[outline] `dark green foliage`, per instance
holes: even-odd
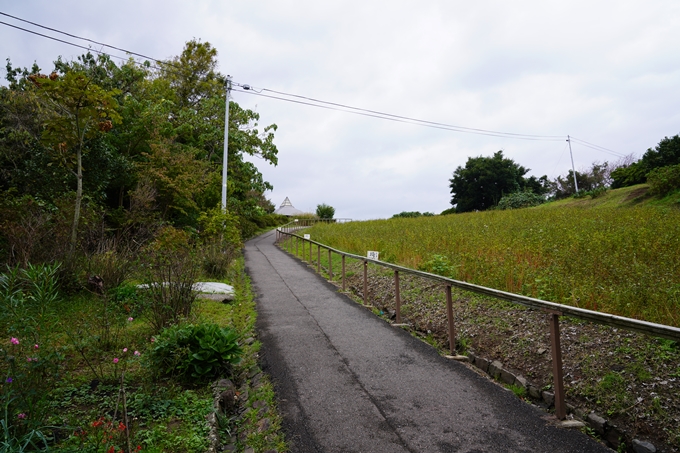
[[[516,192],[503,197],[498,204],[498,209],[514,209],[530,207],[539,205],[546,202],[545,197],[536,193],[524,191],[526,192]]]
[[[664,196],[676,190],[680,189],[680,164],[677,165],[667,166],[654,169],[647,174],[647,181],[650,186],[650,195]]]
[[[435,214],[431,213],[422,213],[418,211],[404,211],[400,213],[393,215],[392,218],[414,218],[424,216],[431,216]]]
[[[635,162],[627,166],[623,166],[616,169],[611,173],[612,181],[612,189],[626,187],[646,182],[646,171],[644,166],[639,162]]]
[[[234,330],[214,324],[205,323],[196,325],[190,324],[175,325],[163,330],[156,339],[147,359],[149,367],[160,376],[175,377],[185,381],[196,380],[205,380],[230,375],[232,365],[239,363],[242,354],[242,350],[238,343],[238,334]]]
[[[653,149],[649,148],[640,160],[626,167],[622,167],[612,172],[612,188],[619,188],[646,182],[648,174],[654,169],[664,167],[676,165],[680,164],[680,135],[676,135],[670,138],[666,137],[660,141],[658,145]]]
[[[477,210],[486,210],[496,205],[504,195],[520,191],[526,188],[544,193],[547,189],[547,177],[525,179],[524,176],[529,170],[516,163],[511,159],[504,158],[502,151],[498,151],[491,157],[483,157],[469,158],[464,168],[459,166],[454,172],[450,184],[452,197],[451,202],[457,212],[467,212]]]
[[[328,220],[333,219],[335,213],[335,209],[331,206],[326,204],[318,204],[316,210],[316,214],[320,219],[324,219]]]

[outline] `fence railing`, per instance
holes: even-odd
[[[289,223],[278,228],[280,231],[287,232],[293,232],[303,228],[309,227],[314,225],[318,223],[345,223],[350,222],[353,220],[348,218],[328,219],[323,219],[303,218],[301,219],[296,219]]]
[[[363,294],[364,304],[368,304],[368,281],[367,272],[368,264],[372,263],[393,270],[394,274],[396,317],[396,323],[402,324],[399,273],[406,273],[437,281],[445,285],[449,348],[452,354],[456,352],[456,340],[451,289],[453,287],[496,298],[544,311],[548,315],[552,359],[555,414],[558,419],[565,419],[566,410],[559,322],[559,316],[567,316],[595,323],[624,329],[640,333],[669,339],[680,342],[680,328],[638,320],[551,302],[468,283],[421,271],[341,251],[295,234],[297,230],[311,226],[315,222],[307,223],[301,219],[276,229],[276,241],[280,242],[283,238],[292,238],[287,243],[287,252],[292,253],[293,246],[298,257],[301,244],[303,260],[305,256],[305,244],[309,244],[309,259],[312,263],[313,246],[317,247],[317,272],[321,272],[321,248],[326,249],[328,254],[328,278],[333,281],[332,252],[341,256],[341,276],[342,290],[346,291],[346,257],[363,261]]]

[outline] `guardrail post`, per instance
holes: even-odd
[[[321,274],[320,273],[320,256],[321,256],[320,252],[321,246],[319,245],[317,245],[317,273]]]
[[[342,255],[342,288],[344,292],[346,290],[345,271],[345,255]]]
[[[309,250],[310,248],[309,255],[309,261],[310,267],[313,263],[312,254],[313,245],[310,239],[310,243]]]
[[[366,305],[368,301],[367,294],[367,268],[368,264],[367,260],[363,260],[363,295],[364,305]]]
[[[394,272],[395,292],[396,317],[396,323],[400,324],[402,322],[401,317],[401,307],[400,288],[399,271],[395,270]]]
[[[452,302],[451,285],[446,285],[445,289],[446,295],[447,313],[448,327],[449,345],[451,354],[455,356],[455,350],[456,344],[455,337],[454,322],[453,317]]]
[[[302,241],[302,254],[301,256],[303,261],[304,261],[305,255],[305,244],[306,240],[304,238]]]
[[[328,250],[328,267],[329,281],[332,281],[333,279],[332,268],[332,253],[330,247]]]
[[[565,395],[563,379],[563,371],[560,340],[559,319],[559,313],[551,312],[549,316],[551,346],[553,370],[553,382],[555,403],[555,415],[558,419],[562,420],[566,418],[566,414]]]
[[[299,252],[298,248],[299,244],[299,239],[296,235],[295,239],[295,243],[296,257],[300,256],[299,255],[298,251]]]

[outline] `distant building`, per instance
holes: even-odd
[[[276,211],[274,211],[274,214],[278,214],[288,216],[294,216],[303,214],[303,212],[293,207],[293,206],[288,197],[286,197],[284,201]]]

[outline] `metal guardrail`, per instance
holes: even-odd
[[[305,224],[300,220],[277,228],[276,242],[280,242],[283,237],[295,238],[295,254],[299,257],[299,244],[302,243],[302,256],[305,257],[305,244],[309,242],[309,259],[312,263],[312,249],[315,244],[317,248],[317,272],[320,272],[321,248],[328,251],[329,279],[333,280],[332,261],[332,252],[342,256],[342,290],[346,290],[345,277],[345,261],[347,257],[363,261],[363,292],[364,304],[368,303],[367,296],[367,267],[369,263],[392,269],[394,273],[396,312],[396,322],[401,324],[401,304],[399,282],[399,273],[406,273],[437,281],[445,285],[447,308],[449,346],[451,353],[455,355],[455,329],[453,318],[451,287],[457,288],[523,305],[527,307],[547,312],[549,319],[555,398],[555,414],[558,419],[564,419],[566,415],[566,406],[564,398],[563,372],[559,325],[559,316],[568,316],[587,321],[669,339],[680,342],[680,328],[618,316],[546,301],[448,278],[441,276],[345,252],[295,234],[299,230],[310,226],[314,223]],[[292,253],[292,240],[288,245],[288,252]]]

